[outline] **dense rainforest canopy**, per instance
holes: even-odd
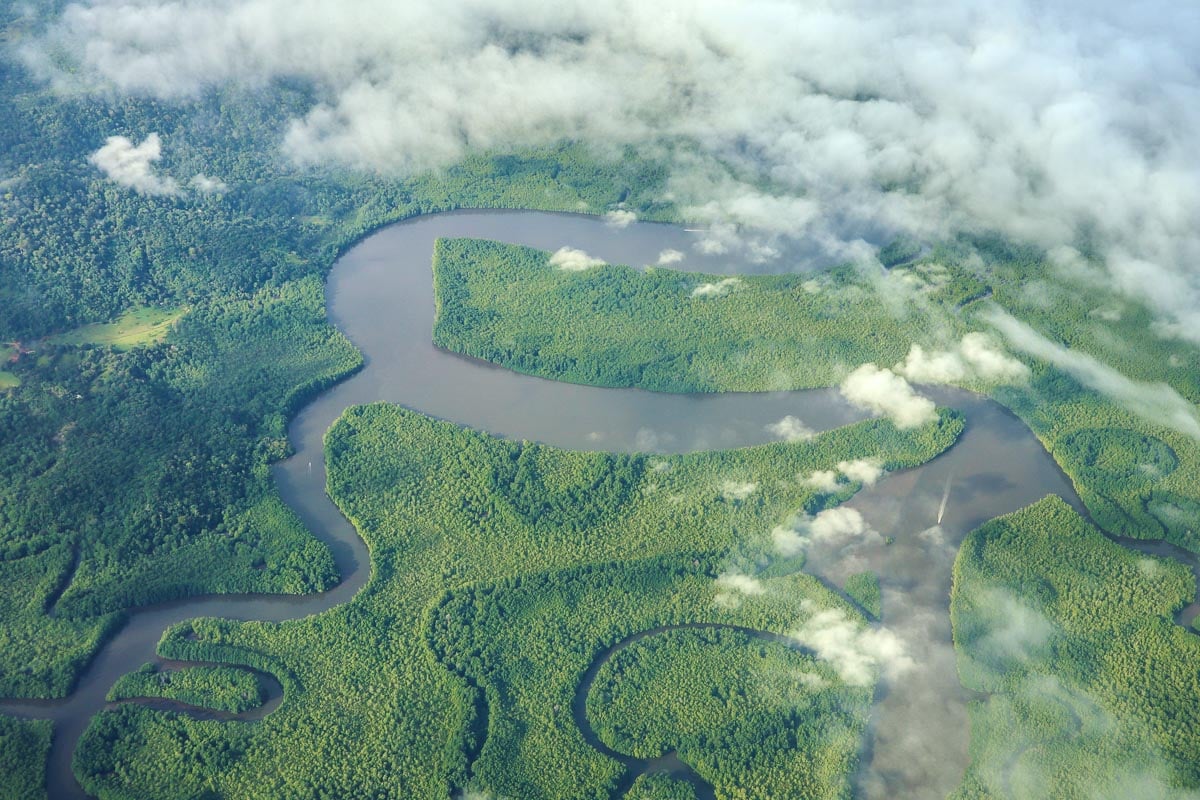
[[[329,492],[370,546],[371,581],[353,601],[315,617],[284,623],[194,619],[164,633],[159,655],[200,665],[166,669],[150,664],[118,681],[75,753],[75,775],[100,797],[344,797],[699,798],[847,797],[867,745],[878,664],[860,681],[798,640],[796,627],[822,614],[856,636],[886,630],[888,607],[877,575],[859,570],[838,586],[804,571],[804,554],[782,557],[769,538],[773,526],[846,502],[863,484],[851,478],[828,492],[804,477],[862,458],[894,472],[928,462],[953,445],[965,423],[950,409],[908,428],[882,418],[766,447],[668,457],[573,452],[492,437],[387,405],[350,408],[328,434]],[[178,99],[62,91],[34,77],[17,53],[41,17],[65,4],[0,3],[0,435],[0,698],[63,698],[133,608],[210,593],[314,593],[339,583],[333,555],[281,500],[268,467],[288,454],[287,422],[315,394],[363,368],[362,354],[326,320],[324,278],[345,249],[388,222],[455,208],[524,208],[680,220],[662,152],[621,147],[598,150],[573,141],[516,150],[472,148],[452,166],[404,175],[290,162],[279,151],[286,127],[322,102],[306,81],[273,79],[251,89],[217,84]],[[882,246],[870,267],[831,264],[816,273],[734,277],[615,265],[557,270],[550,254],[492,241],[444,240],[434,254],[438,346],[552,380],[673,392],[765,391],[838,385],[859,365],[875,364],[917,383],[949,382],[989,394],[1024,420],[1075,484],[1088,519],[1053,498],[977,529],[958,553],[950,602],[961,681],[979,696],[971,707],[971,761],[957,797],[1188,797],[1200,788],[1195,636],[1174,617],[1195,595],[1194,577],[1176,561],[1137,554],[1113,538],[1162,539],[1200,553],[1200,350],[1183,338],[1163,335],[1150,307],[1097,278],[1088,261],[1064,271],[1040,250],[978,231],[929,243],[906,237]],[[0,715],[0,798],[42,799],[52,723]],[[157,171],[181,177],[176,191],[145,191],[109,179],[93,158],[113,135],[162,146]],[[124,700],[154,698],[234,716],[266,703],[275,679],[284,701],[261,721],[224,720]],[[672,754],[687,766],[687,780],[652,766]],[[980,335],[1006,346],[979,354]],[[744,179],[734,165],[714,183]]]

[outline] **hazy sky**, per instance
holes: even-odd
[[[1160,308],[1164,330],[1200,342],[1200,78],[1200,7],[1190,3],[1034,2],[795,2],[690,0],[583,2],[579,0],[368,0],[334,3],[311,0],[123,0],[70,5],[45,36],[26,47],[27,61],[58,80],[99,90],[178,97],[230,82],[255,85],[283,76],[303,76],[319,86],[323,102],[286,130],[285,155],[299,163],[331,162],[397,172],[452,162],[470,147],[516,147],[572,137],[598,145],[655,145],[685,137],[699,146],[676,161],[672,190],[699,217],[752,224],[768,232],[843,241],[880,228],[933,235],[983,226],[1049,247],[1071,245],[1087,229],[1117,284]],[[69,76],[49,69],[48,52],[76,54],[80,70]]]

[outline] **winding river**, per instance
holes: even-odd
[[[297,597],[256,595],[202,597],[140,609],[95,658],[68,699],[49,701],[0,701],[0,712],[52,719],[56,725],[47,777],[51,799],[83,797],[69,766],[76,743],[92,717],[106,707],[105,694],[119,677],[156,658],[155,645],[166,626],[198,616],[280,621],[315,614],[351,600],[370,575],[366,546],[326,496],[322,435],[347,406],[383,400],[500,436],[586,450],[679,452],[752,445],[772,440],[766,426],[791,413],[819,431],[863,418],[830,390],[755,394],[673,395],[565,384],[522,375],[440,350],[430,344],[434,308],[430,263],[435,238],[461,236],[488,238],[550,250],[569,245],[613,263],[653,264],[667,248],[688,254],[676,268],[717,272],[746,272],[739,265],[697,252],[698,234],[675,226],[639,223],[617,228],[596,217],[530,212],[460,212],[423,217],[382,229],[347,252],[332,269],[327,288],[328,317],[364,352],[366,367],[355,376],[317,397],[298,414],[288,429],[297,454],[272,468],[280,493],[314,533],[332,548],[343,582],[327,593]],[[835,587],[854,572],[872,568],[880,577],[887,626],[906,640],[920,667],[877,693],[869,742],[857,780],[857,795],[868,798],[943,797],[956,787],[968,760],[967,692],[958,683],[950,637],[948,602],[953,558],[964,534],[985,521],[1055,492],[1083,510],[1069,482],[1026,427],[1002,407],[976,395],[951,389],[926,389],[937,402],[964,411],[969,426],[958,444],[928,465],[889,476],[850,501],[878,531],[895,538],[891,546],[810,554],[810,568]],[[947,481],[951,496],[940,526],[934,525]],[[257,714],[267,713],[279,702],[277,697]],[[778,261],[778,270],[796,266]]]

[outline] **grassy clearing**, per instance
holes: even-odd
[[[149,307],[131,309],[112,322],[89,324],[68,332],[50,336],[43,340],[48,344],[73,346],[88,345],[110,346],[121,351],[156,343],[165,339],[176,323],[189,309],[183,308],[169,310]]]
[[[13,373],[0,368],[0,391],[16,388],[21,385],[20,379]],[[18,352],[15,346],[8,344],[0,344],[0,366],[7,364]]]

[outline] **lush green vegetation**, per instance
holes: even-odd
[[[1200,348],[1155,335],[1149,311],[1086,276],[1057,269],[1035,253],[986,240],[952,243],[877,277],[843,267],[813,276],[744,276],[724,285],[719,277],[612,265],[573,273],[553,268],[544,252],[486,241],[452,240],[439,243],[434,265],[438,305],[435,341],[441,346],[545,377],[596,384],[676,391],[758,391],[831,385],[856,365],[870,361],[887,367],[901,362],[915,343],[930,353],[954,348],[965,333],[992,329],[984,313],[998,304],[1073,352],[1090,354],[1137,381],[1164,381],[1193,403],[1200,402]],[[1023,357],[1033,374],[1027,383],[1000,386],[967,373],[955,382],[987,392],[1022,416],[1070,476],[1097,522],[1111,532],[1142,538],[1164,538],[1200,552],[1200,443],[1166,417],[1085,387],[1063,370],[1037,358]],[[694,298],[694,289],[705,284],[724,289]],[[909,247],[889,256],[910,258],[917,252]]]
[[[600,671],[587,702],[588,715],[603,742],[616,751],[647,759],[675,750],[723,797],[766,798],[833,798],[849,796],[848,776],[856,760],[872,699],[869,688],[845,686],[831,667],[783,642],[764,640],[733,629],[676,629],[643,639],[618,652]]]
[[[247,297],[200,302],[161,345],[124,352],[96,347],[43,346],[34,360],[17,365],[25,384],[19,392],[0,398],[0,428],[7,446],[0,450],[0,569],[11,579],[2,628],[8,646],[0,650],[0,690],[10,695],[53,696],[66,694],[76,673],[112,624],[112,614],[129,607],[200,592],[266,591],[299,593],[324,588],[337,579],[331,557],[278,498],[269,479],[266,463],[286,453],[285,413],[303,398],[357,367],[361,359],[346,339],[325,323],[320,280],[313,278],[263,290]]]
[[[48,612],[71,573],[74,557],[69,547],[58,545],[22,557],[0,561],[0,580],[10,590],[0,593],[0,616],[5,622],[0,628],[0,692],[11,696],[30,695],[48,697],[67,694],[79,670],[85,665],[105,638],[123,621],[117,613],[82,619],[50,615]]]
[[[1085,387],[1061,370],[1033,361],[1034,377],[1026,391],[998,390],[997,397],[1026,421],[1070,476],[1096,522],[1108,532],[1139,538],[1163,538],[1200,553],[1200,441],[1174,425],[1169,413],[1149,400],[1139,414],[1132,407]],[[1130,378],[1145,383],[1143,394],[1153,397],[1162,382],[1192,404],[1200,403],[1200,348],[1162,333],[1148,309],[1118,294],[1084,268],[1056,268],[1035,253],[993,242],[975,248],[984,255],[995,302],[1070,352],[1090,355]],[[972,314],[986,310],[981,304]]]
[[[990,695],[972,706],[971,764],[958,796],[965,798],[1002,797],[1092,798],[1097,796],[1192,797],[1200,785],[1200,679],[1195,666],[1200,658],[1200,639],[1172,622],[1172,614],[1194,597],[1194,581],[1189,571],[1177,562],[1143,556],[1109,541],[1058,498],[1048,498],[1030,507],[986,524],[968,537],[956,561],[951,607],[960,672],[965,686]]]
[[[433,338],[438,345],[520,371],[568,381],[606,386],[634,386],[661,391],[755,391],[828,385],[847,366],[882,357],[890,363],[902,359],[920,330],[916,321],[891,316],[882,296],[861,285],[855,270],[846,267],[817,275],[759,276],[737,280],[712,296],[692,296],[699,286],[718,284],[723,278],[650,267],[644,271],[622,266],[607,266],[577,273],[553,268],[546,252],[481,240],[459,239],[440,241],[433,258],[438,313]]]
[[[44,765],[50,748],[52,731],[52,723],[46,720],[20,720],[0,714],[0,800],[42,800],[46,798]]]
[[[852,575],[847,578],[844,587],[846,594],[858,604],[872,618],[878,620],[882,618],[882,602],[880,584],[877,575],[869,571]]]
[[[160,669],[157,664],[147,663],[137,671],[123,676],[109,691],[107,699],[113,701],[141,698],[162,698],[174,700],[190,705],[234,713],[238,713],[261,706],[267,696],[266,687],[256,672],[224,666],[197,666],[180,669]]]
[[[804,615],[803,599],[855,613],[808,575],[762,579],[781,589],[718,605],[716,576],[736,557],[754,564],[771,546],[766,532],[802,507],[816,491],[797,477],[847,458],[880,457],[891,469],[922,463],[951,444],[963,423],[951,414],[922,429],[902,432],[886,421],[869,421],[823,434],[810,441],[658,459],[622,458],[501,441],[384,404],[350,409],[326,436],[330,493],[369,541],[373,579],[352,602],[315,617],[279,624],[200,619],[171,630],[159,647],[166,657],[248,665],[277,675],[285,687],[286,702],[260,723],[215,723],[133,707],[103,713],[93,725],[76,754],[76,771],[87,788],[103,796],[174,797],[210,791],[237,797],[346,796],[442,797],[464,787],[520,797],[606,797],[621,767],[588,746],[570,713],[579,678],[606,645],[657,625],[696,621],[729,622],[782,632]],[[596,498],[579,506],[582,522],[566,518],[566,502],[531,509],[526,489],[534,481],[545,498],[572,498],[599,486]],[[741,503],[726,501],[721,488],[727,480],[755,483],[757,489]]]
[[[11,372],[7,370],[0,370],[0,391],[14,388],[20,385],[20,380]],[[15,346],[11,345],[0,344],[0,364],[7,366],[18,354],[18,350]]]
[[[582,147],[570,144],[517,154],[473,154],[455,167],[402,179],[343,172],[292,170],[277,155],[285,123],[318,102],[310,86],[281,83],[251,91],[228,88],[169,105],[144,98],[98,98],[55,92],[33,80],[7,47],[0,51],[0,330],[4,371],[0,373],[0,572],[9,580],[0,615],[0,694],[42,697],[64,695],[122,609],[199,592],[303,592],[321,589],[335,580],[331,558],[278,500],[265,466],[286,453],[285,420],[312,393],[359,367],[359,355],[324,319],[321,280],[340,251],[389,220],[458,207],[517,207],[602,213],[622,203],[644,217],[669,217],[671,208],[656,201],[665,173],[631,153],[604,163]],[[183,183],[201,172],[226,184],[221,192],[146,197],[108,181],[87,158],[113,134],[140,141],[152,132],[161,135],[163,156],[154,169]],[[17,41],[57,4],[32,5],[0,1],[0,31],[5,42]],[[14,341],[31,351],[11,365]]]
[[[632,800],[696,800],[695,790],[686,782],[676,779],[665,773],[652,773],[638,777],[626,796]]]

